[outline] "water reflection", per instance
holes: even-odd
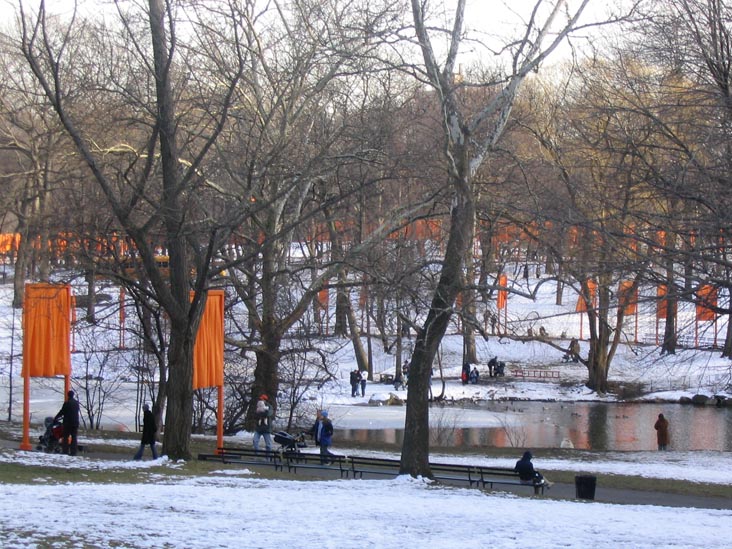
[[[570,403],[523,402],[508,406],[504,403],[486,403],[482,408],[482,413],[502,418],[497,422],[499,427],[445,428],[431,430],[434,445],[454,446],[466,448],[491,446],[496,447],[560,447],[570,441],[574,448],[604,451],[644,451],[656,449],[656,435],[653,426],[659,413],[663,413],[670,422],[671,441],[670,449],[679,451],[692,450],[732,451],[732,408],[702,407],[673,404],[646,404]],[[344,429],[339,431],[338,438],[345,442],[352,440],[364,443],[402,443],[403,429]]]

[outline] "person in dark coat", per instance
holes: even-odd
[[[155,418],[148,404],[143,404],[143,426],[140,446],[133,460],[141,460],[146,445],[150,446],[152,452],[152,456],[154,460],[158,458],[155,446],[156,442],[155,437],[157,430]]]
[[[660,413],[657,420],[654,425],[654,429],[656,430],[657,434],[657,442],[659,451],[667,450],[667,447],[670,441],[669,427],[669,423],[662,413]]]
[[[535,470],[531,461],[533,456],[529,451],[525,451],[521,459],[516,462],[514,469],[514,471],[518,473],[520,481],[526,484],[534,484],[541,483],[543,479],[542,475]]]
[[[361,377],[360,373],[358,369],[354,369],[354,370],[350,372],[350,379],[351,391],[352,397],[357,397],[358,389]]]
[[[255,415],[256,421],[255,432],[253,436],[253,445],[255,452],[259,452],[259,442],[263,436],[265,443],[266,455],[269,456],[272,450],[272,441],[271,437],[274,412],[273,408],[269,403],[269,396],[263,393],[259,398],[255,410]]]
[[[78,449],[78,443],[77,439],[80,420],[80,408],[78,400],[76,400],[74,391],[70,390],[67,395],[67,399],[53,420],[63,419],[63,429],[62,452],[76,457]]]
[[[467,362],[463,364],[461,375],[461,379],[463,384],[468,384],[470,372],[470,363]]]
[[[498,365],[498,361],[497,356],[496,356],[489,360],[488,365],[489,373],[489,377],[494,377],[495,373],[496,368],[497,369]]]

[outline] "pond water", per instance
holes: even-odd
[[[558,448],[570,442],[574,448],[603,451],[644,451],[657,449],[654,424],[660,412],[669,420],[671,437],[670,449],[678,451],[701,450],[732,451],[732,408],[726,407],[647,403],[547,402],[522,402],[491,402],[474,408],[464,409],[473,421],[439,420],[437,427],[433,418],[446,408],[433,409],[431,415],[433,426],[431,433],[433,442],[440,445],[468,448],[489,446],[506,447]],[[338,441],[380,442],[401,443],[403,439],[403,428],[379,429],[338,429]],[[456,426],[465,423],[484,423],[479,426]]]

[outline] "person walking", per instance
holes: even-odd
[[[272,420],[274,413],[272,406],[268,403],[269,397],[265,394],[260,395],[255,411],[255,416],[256,420],[255,431],[253,438],[253,446],[256,454],[259,452],[259,444],[262,437],[264,438],[266,451],[266,455],[269,456],[272,450],[272,442],[271,438],[272,426]]]
[[[145,446],[150,445],[153,461],[158,458],[155,446],[156,442],[155,437],[157,431],[157,427],[154,415],[151,411],[149,406],[146,402],[143,406],[143,426],[140,446],[133,459],[136,460],[141,460]]]
[[[63,418],[63,428],[62,453],[76,456],[78,449],[78,431],[80,420],[80,408],[78,400],[76,400],[74,391],[70,390],[67,394],[67,399],[62,406],[60,410],[54,418],[54,422],[60,418]]]
[[[657,443],[659,451],[666,451],[670,442],[669,423],[662,413],[660,413],[657,420],[654,425],[654,429],[656,430],[657,434]]]

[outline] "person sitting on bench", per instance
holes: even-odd
[[[514,469],[519,475],[519,478],[522,484],[536,485],[544,483],[544,479],[542,475],[534,469],[532,462],[532,455],[530,451],[525,451],[521,459],[516,462]]]

